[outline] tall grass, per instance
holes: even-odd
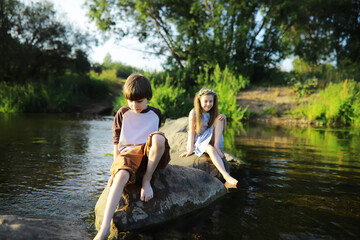
[[[24,84],[1,82],[0,85],[0,112],[65,112],[73,110],[77,101],[90,101],[88,100],[104,97],[108,92],[108,87],[106,82],[96,79],[90,79],[86,76],[67,72],[64,76],[58,77],[51,77],[46,81],[31,82]]]
[[[329,124],[333,123],[338,124],[353,125],[360,126],[360,84],[354,81],[350,80],[346,80],[342,83],[329,84],[329,86],[324,89],[320,91],[318,95],[314,95],[309,99],[308,103],[304,104],[293,112],[294,115],[304,117],[310,121],[317,120],[322,121]]]

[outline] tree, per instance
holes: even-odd
[[[159,54],[168,54],[168,62],[169,70],[178,68],[196,75],[204,67],[214,68],[218,63],[223,70],[227,65],[236,72],[250,76],[252,81],[259,81],[266,77],[266,70],[274,67],[281,60],[291,54],[299,56],[307,60],[315,62],[332,56],[341,57],[343,53],[353,61],[358,61],[359,39],[359,1],[353,0],[330,1],[322,0],[306,0],[302,1],[280,0],[186,0],[86,0],[90,18],[97,23],[98,27],[102,30],[116,33],[119,38],[129,35],[135,36],[141,41],[145,41]]]
[[[28,6],[16,0],[1,1],[0,18],[0,32],[1,36],[0,51],[0,71],[2,78],[1,80],[23,82],[28,79],[36,80],[47,79],[49,74],[62,75],[67,68],[71,68],[83,72],[90,67],[85,50],[91,40],[89,36],[73,29],[72,27],[57,20],[56,14],[51,3],[46,1],[32,3]]]
[[[103,65],[106,67],[110,66],[112,62],[112,58],[110,54],[111,53],[107,53],[105,57],[104,56]]]
[[[331,1],[325,0],[307,0],[303,1],[288,1],[283,8],[284,14],[281,18],[283,24],[287,24],[290,28],[286,35],[287,39],[292,43],[294,55],[313,63],[317,63],[322,60],[327,60],[340,62],[346,59],[350,59],[351,61],[360,63],[360,58],[359,54],[360,50],[360,1],[352,0]]]
[[[189,69],[196,75],[206,65],[213,69],[218,63],[222,69],[227,65],[238,71],[244,71],[255,65],[268,66],[273,65],[283,58],[287,43],[281,39],[283,33],[271,16],[274,12],[272,8],[266,6],[260,1],[255,0],[247,1],[200,1],[196,0],[188,1],[175,0],[151,1],[142,0],[138,1],[121,0],[117,1],[110,1],[87,0],[86,5],[89,9],[89,17],[96,22],[99,28],[105,31],[113,31],[120,37],[130,34],[137,37],[141,41],[146,41],[159,54],[169,53],[167,65],[171,68]]]

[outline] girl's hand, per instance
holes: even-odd
[[[190,151],[188,152],[184,152],[180,154],[180,157],[187,157],[193,154],[192,150],[190,153]]]
[[[218,120],[223,121],[221,120],[226,120],[226,116],[224,114],[220,114],[217,118]]]

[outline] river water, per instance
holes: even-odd
[[[360,130],[351,128],[310,128],[255,126],[250,125],[242,128],[230,129],[226,132],[225,145],[227,150],[245,162],[241,169],[232,174],[239,180],[239,188],[232,191],[206,208],[188,216],[157,227],[151,231],[124,234],[123,239],[360,239]],[[56,219],[66,221],[91,237],[95,235],[94,218],[94,206],[107,181],[112,160],[112,117],[102,117],[54,114],[0,114],[0,214],[12,214],[26,217]]]

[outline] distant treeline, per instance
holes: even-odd
[[[90,70],[90,64],[87,58],[86,50],[88,46],[94,40],[90,36],[75,29],[71,26],[60,21],[54,9],[52,4],[46,1],[34,3],[27,5],[17,0],[2,0],[0,3],[0,54],[0,81],[24,83],[30,81],[42,81],[46,80],[51,76],[61,76],[65,74],[66,70],[70,70],[75,73],[84,74]]]
[[[0,0],[0,112],[54,112],[73,111],[75,102],[84,101],[94,98],[107,96],[107,88],[105,84],[90,78],[87,73],[92,69],[86,53],[89,46],[95,40],[89,35],[84,33],[61,21],[50,2],[44,1],[25,5],[22,1],[14,0]]]

